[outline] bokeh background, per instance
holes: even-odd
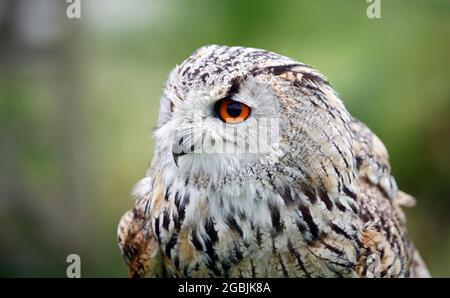
[[[119,218],[133,204],[129,194],[132,187],[144,174],[153,150],[151,129],[156,124],[159,96],[168,71],[200,46],[214,43],[265,48],[311,64],[328,76],[352,114],[366,122],[380,137],[388,148],[394,173],[401,189],[418,198],[418,206],[407,210],[409,230],[434,276],[450,276],[450,16],[450,0],[382,1],[381,19],[369,19],[366,15],[367,4],[365,0],[342,1],[328,0],[301,1],[241,0],[206,1],[164,0],[81,0],[82,19],[69,20],[66,16],[66,0],[0,0],[0,276],[31,277],[51,276],[65,277],[66,256],[75,252],[81,256],[83,277],[126,277],[126,269],[116,246],[116,228]]]

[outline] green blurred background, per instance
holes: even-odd
[[[450,276],[450,57],[450,0],[396,1],[381,0],[381,19],[368,19],[366,0],[255,1],[243,0],[226,1],[142,0],[81,0],[82,16],[78,21],[66,18],[66,0],[0,0],[0,276],[66,276],[66,255],[74,253],[81,255],[83,277],[126,277],[126,269],[116,246],[116,228],[119,218],[133,204],[129,194],[134,184],[144,175],[153,150],[151,128],[156,124],[159,96],[168,71],[200,46],[211,43],[257,47],[277,52],[312,65],[328,76],[352,114],[367,123],[382,139],[390,152],[391,163],[400,188],[418,198],[418,206],[406,210],[411,234],[434,276]]]

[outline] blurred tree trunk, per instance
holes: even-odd
[[[0,130],[2,153],[0,172],[0,194],[4,208],[0,214],[1,221],[13,222],[9,226],[19,234],[23,232],[20,227],[25,225],[31,227],[29,232],[43,237],[17,237],[22,243],[11,243],[0,249],[5,250],[6,255],[12,257],[8,262],[20,262],[22,251],[16,251],[17,247],[30,250],[35,247],[49,251],[58,258],[61,265],[65,267],[65,256],[61,255],[61,242],[67,250],[67,254],[80,252],[85,244],[85,232],[89,230],[88,211],[91,181],[86,150],[84,118],[83,84],[80,66],[81,60],[79,49],[80,21],[66,19],[66,2],[58,0],[0,0],[0,80],[8,81],[11,77],[30,79],[34,85],[37,82],[46,88],[56,108],[50,109],[46,125],[39,125],[25,115],[19,114],[7,123],[0,120]],[[38,151],[43,147],[51,149],[57,155],[51,157],[57,172],[54,183],[49,189],[37,188],[27,179],[27,165],[20,164],[29,159],[29,152]],[[20,88],[27,88],[27,83],[19,87],[10,87],[13,94],[26,92]],[[17,98],[4,98],[9,106],[16,105]],[[25,99],[25,104],[32,107],[36,98],[30,97]],[[43,127],[48,127],[45,131],[38,130]],[[0,116],[8,111],[0,111]]]

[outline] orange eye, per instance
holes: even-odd
[[[220,119],[225,122],[231,124],[235,124],[240,123],[244,121],[249,117],[251,109],[246,105],[240,102],[230,99],[226,98],[216,102],[215,107],[216,112]]]

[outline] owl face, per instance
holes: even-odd
[[[293,94],[293,84],[298,77],[293,79],[285,76],[291,68],[303,69],[302,75],[313,80],[324,80],[319,74],[305,65],[280,55],[259,49],[219,46],[213,45],[200,48],[172,71],[165,86],[161,100],[160,113],[156,134],[156,152],[162,162],[164,168],[174,176],[206,180],[210,183],[219,185],[227,182],[242,183],[255,176],[270,175],[269,169],[274,169],[280,160],[293,153],[299,155],[318,156],[307,151],[318,151],[309,145],[311,137],[308,133],[297,139],[301,135],[295,130],[304,129],[308,132],[308,122],[317,123],[315,117],[323,117],[317,111],[317,106],[307,97],[316,95],[307,93]],[[309,167],[309,161],[305,159],[302,168]]]
[[[257,71],[255,59],[265,63],[272,54],[261,50],[209,46],[200,49],[178,67],[172,71],[165,87],[161,101],[159,124],[156,132],[157,152],[165,162],[165,166],[176,171],[177,175],[204,176],[216,181],[231,176],[249,174],[251,164],[273,159],[280,139],[279,130],[279,118],[281,107],[276,94],[269,84],[253,73]]]

